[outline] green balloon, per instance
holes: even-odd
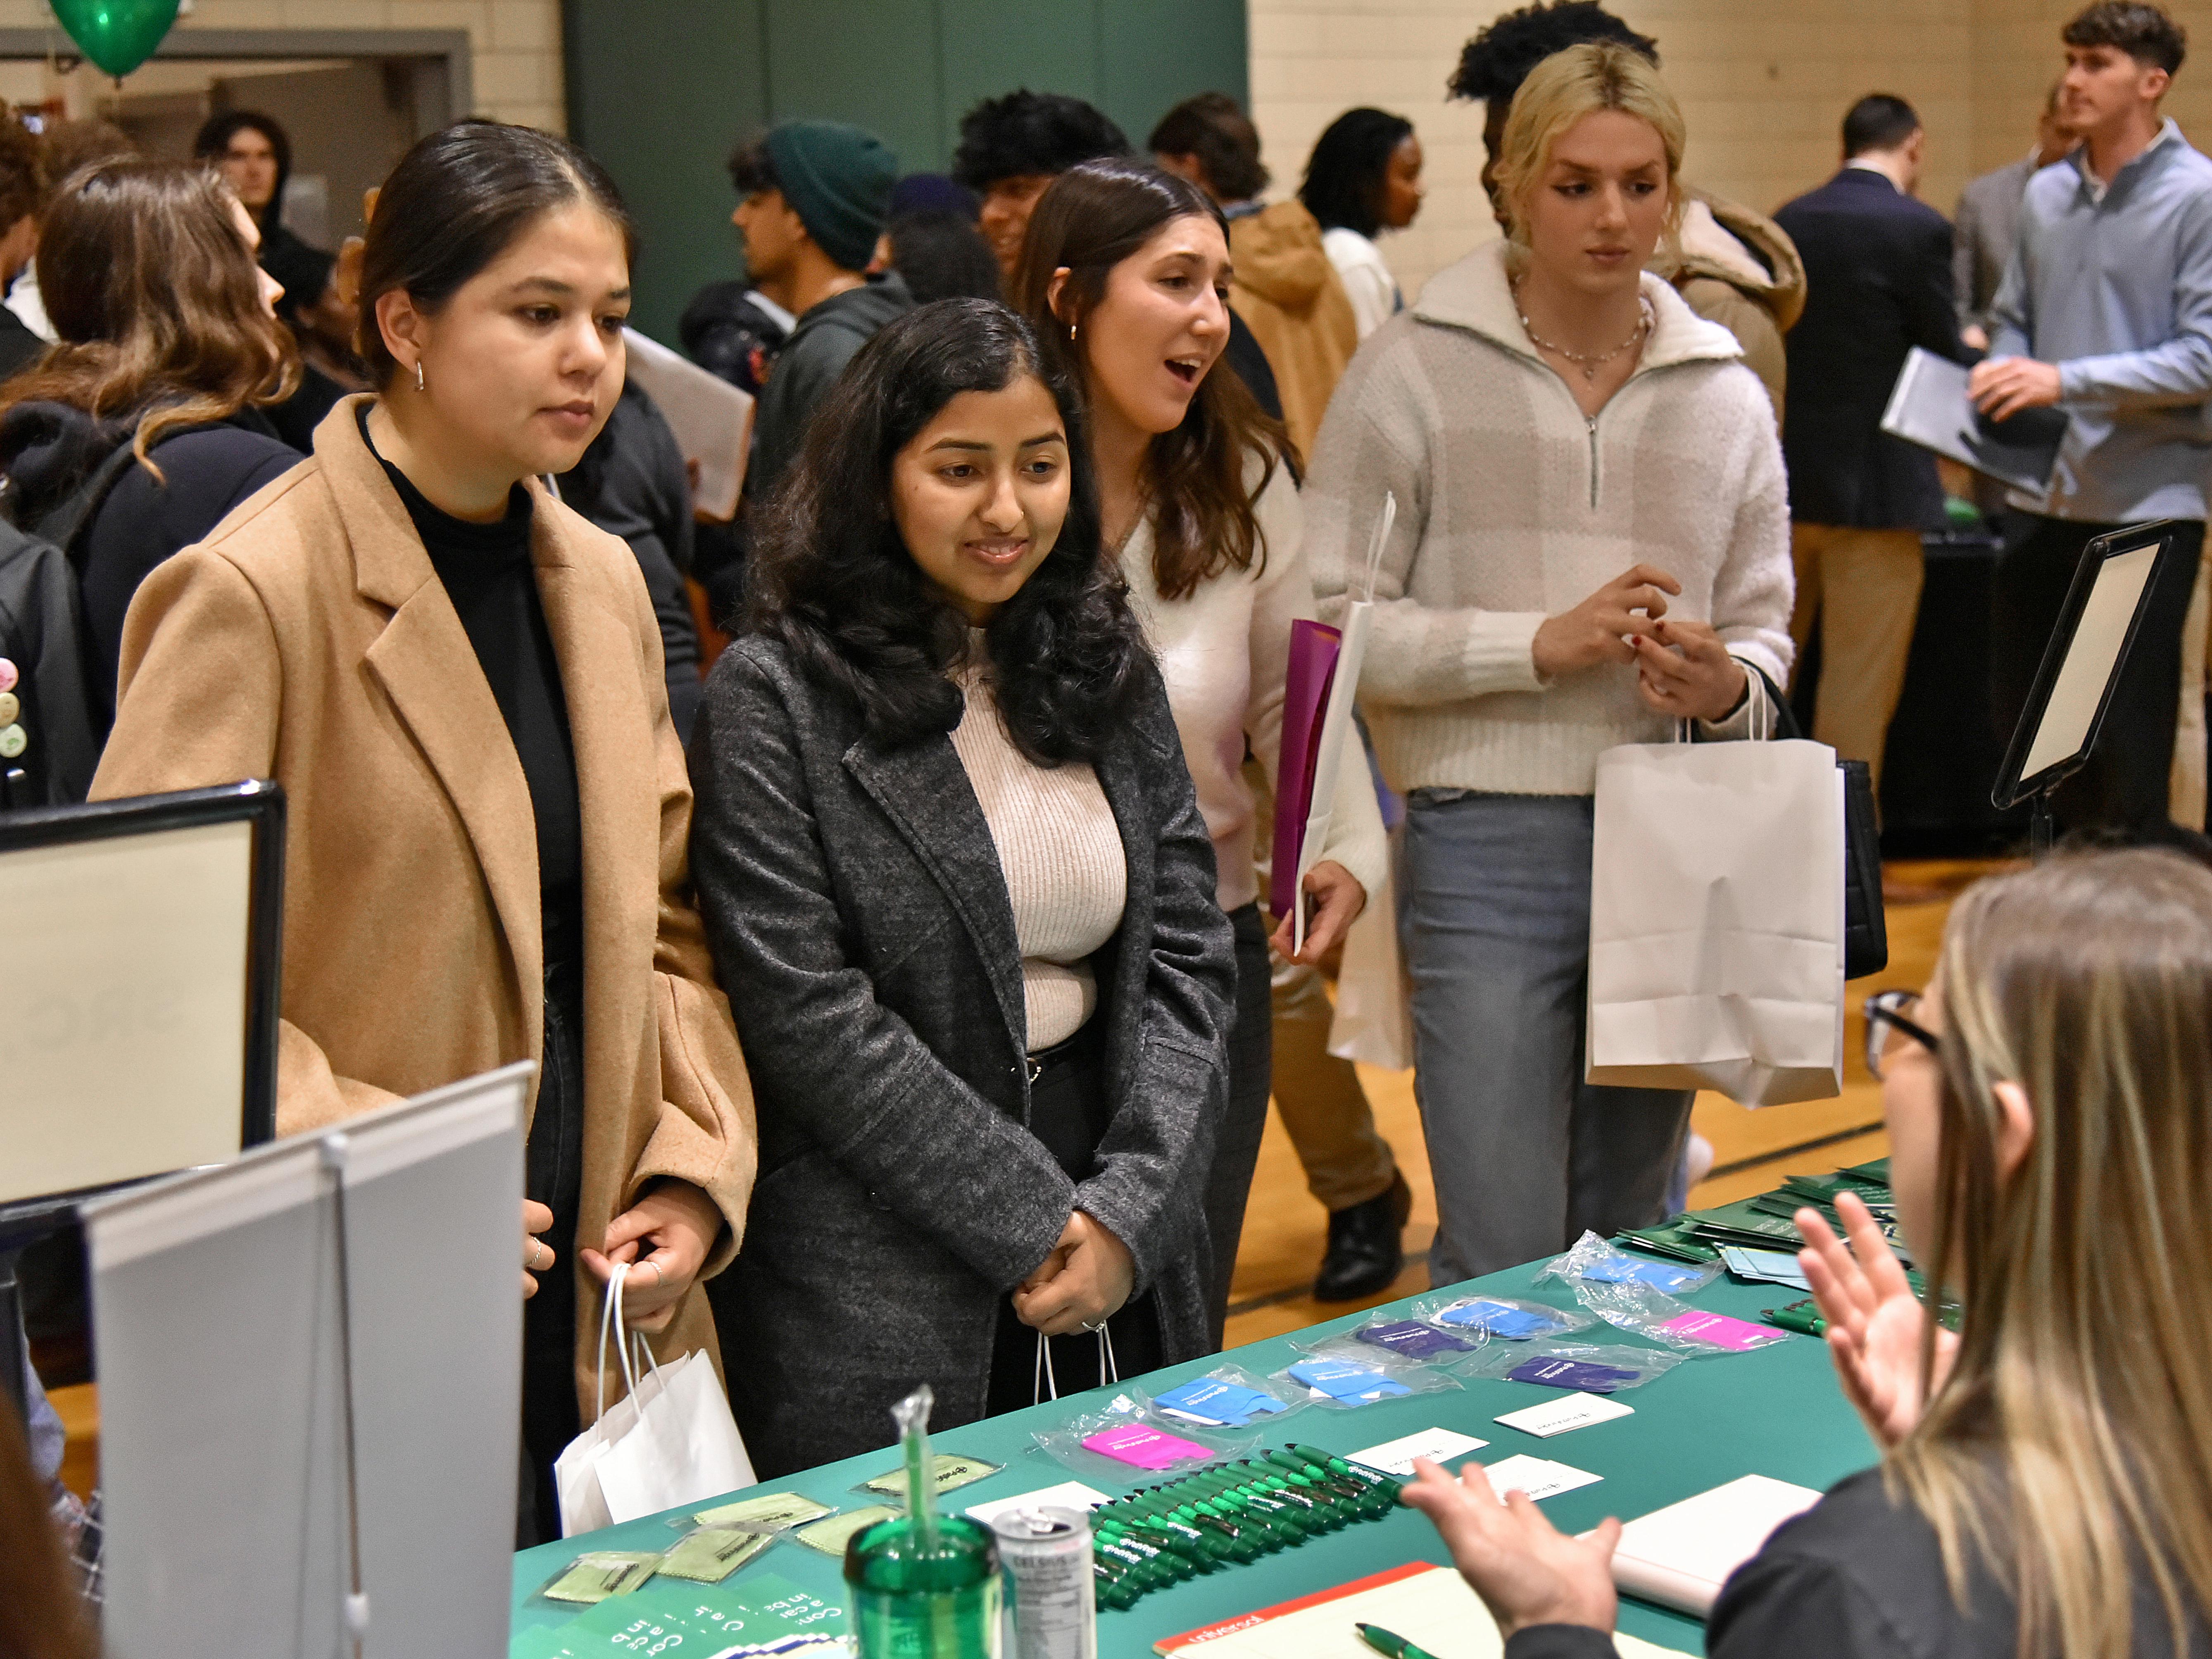
[[[88,58],[109,75],[119,79],[137,68],[154,52],[174,21],[179,10],[179,0],[50,0],[56,18]]]

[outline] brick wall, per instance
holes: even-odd
[[[175,27],[183,31],[195,28],[306,29],[465,29],[471,37],[475,112],[559,131],[565,129],[559,0],[198,0],[190,15]],[[52,27],[51,15],[40,0],[0,0],[0,27]]]
[[[2057,31],[2081,0],[1612,0],[1612,9],[1658,40],[1667,77],[1683,105],[1691,137],[1686,170],[1701,185],[1767,211],[1828,175],[1837,163],[1840,118],[1856,96],[1881,89],[1911,100],[1927,124],[1929,153],[1922,196],[1948,212],[1966,179],[2024,153],[2044,90],[2062,65]],[[1424,142],[1429,194],[1420,222],[1381,245],[1409,296],[1435,270],[1495,231],[1480,185],[1481,106],[1444,101],[1443,84],[1466,39],[1506,7],[1485,0],[1250,0],[1251,101],[1279,195],[1294,188],[1315,137],[1345,107],[1371,103],[1413,120]],[[2179,78],[2166,109],[2202,144],[2212,147],[2212,2],[2173,5],[2197,52]]]

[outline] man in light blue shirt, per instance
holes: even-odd
[[[2180,691],[2181,635],[2206,518],[2205,471],[2212,463],[2212,163],[2159,114],[2159,103],[2184,57],[2185,34],[2157,6],[2129,0],[2098,0],[2063,29],[2068,65],[2060,91],[2062,118],[2085,141],[2069,157],[2037,173],[2027,186],[2012,258],[1991,309],[1990,357],[1975,369],[1971,387],[1979,407],[1996,419],[2028,408],[2063,404],[2072,420],[2049,494],[2011,498],[2027,515],[2008,543],[1995,605],[1995,713],[2004,736],[2016,721],[2085,544],[2118,526],[2165,517],[2184,521],[2185,554],[2154,594],[2088,770],[2057,795],[2058,814],[2069,827],[2148,828],[2164,820]]]

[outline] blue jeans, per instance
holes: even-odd
[[[1583,1083],[1593,823],[1593,799],[1417,790],[1407,803],[1400,926],[1412,991],[1417,1090],[1440,1217],[1429,1266],[1432,1285],[1443,1285],[1558,1252],[1586,1229],[1603,1235],[1660,1219],[1686,1131],[1692,1092],[1590,1086]]]

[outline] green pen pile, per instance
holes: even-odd
[[[1840,1235],[1844,1231],[1835,1202],[1847,1190],[1862,1199],[1906,1269],[1907,1282],[1924,1299],[1925,1286],[1896,1224],[1887,1158],[1822,1176],[1790,1176],[1775,1190],[1717,1208],[1684,1212],[1655,1226],[1625,1230],[1614,1242],[1644,1253],[1699,1265],[1719,1262],[1722,1246],[1796,1251],[1802,1243],[1794,1220],[1798,1210],[1810,1206]],[[1808,1298],[1762,1312],[1762,1321],[1772,1326],[1819,1338],[1827,1328],[1813,1300]],[[1948,1297],[1938,1307],[1938,1322],[1955,1332],[1962,1309]]]
[[[1103,1607],[1125,1609],[1152,1591],[1195,1576],[1246,1563],[1354,1522],[1381,1518],[1396,1505],[1402,1483],[1310,1446],[1294,1443],[1250,1460],[1212,1466],[1156,1487],[1140,1489],[1097,1509],[1091,1516],[1097,1601]]]
[[[1711,1209],[1687,1212],[1656,1226],[1627,1230],[1618,1236],[1617,1243],[1651,1254],[1700,1265],[1717,1261],[1721,1247],[1795,1250],[1800,1244],[1794,1216],[1808,1205],[1840,1231],[1834,1200],[1843,1191],[1853,1192],[1865,1202],[1900,1257],[1910,1260],[1894,1224],[1893,1202],[1888,1185],[1888,1160],[1884,1158],[1822,1176],[1790,1176],[1776,1190]]]

